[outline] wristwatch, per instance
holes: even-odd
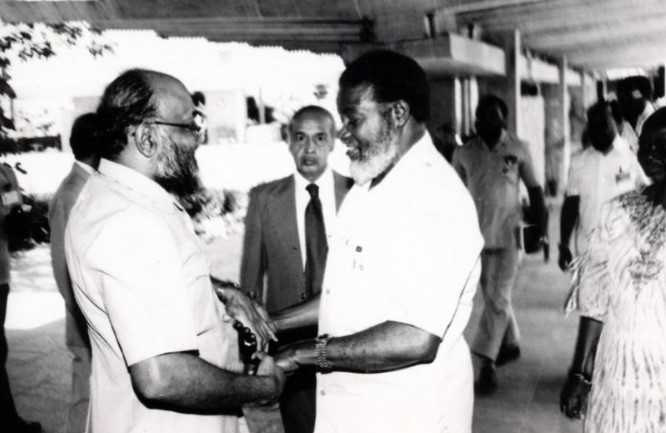
[[[324,373],[330,372],[332,369],[332,365],[327,357],[327,345],[330,338],[327,334],[319,336],[315,339],[316,363],[317,362],[316,366],[318,371]]]

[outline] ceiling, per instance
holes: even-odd
[[[520,30],[522,46],[533,55],[553,59],[566,57],[569,65],[589,71],[600,71],[621,67],[653,67],[666,62],[666,1],[661,0],[328,0],[170,0],[16,1],[0,0],[0,17],[5,21],[45,21],[86,20],[101,28],[152,29],[165,36],[204,36],[214,41],[242,41],[265,45],[280,45],[290,48],[308,48],[317,51],[341,52],[350,47],[373,43],[385,43],[389,46],[417,42],[428,37],[436,44],[440,34],[461,34],[499,45],[503,35],[516,29]]]

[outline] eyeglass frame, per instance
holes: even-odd
[[[194,122],[190,123],[182,123],[170,122],[158,120],[151,121],[146,121],[145,124],[153,124],[171,126],[180,128],[185,129],[189,131],[194,134],[197,138],[201,138],[203,134],[203,128]]]

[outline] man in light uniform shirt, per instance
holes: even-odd
[[[227,309],[219,302],[211,284],[208,263],[187,215],[172,195],[189,194],[198,186],[197,166],[194,154],[200,140],[199,129],[192,120],[195,111],[188,91],[181,82],[165,74],[144,70],[130,70],[120,75],[106,89],[97,112],[100,129],[100,173],[91,175],[71,212],[65,235],[65,251],[76,300],[86,320],[92,348],[92,367],[88,432],[101,433],[145,432],[164,433],[200,432],[204,433],[237,432],[239,427],[237,412],[244,403],[273,399],[280,394],[284,378],[269,356],[261,356],[257,377],[239,374],[237,335],[226,313],[232,314],[257,333],[261,347],[266,324],[258,319],[262,313],[239,292],[231,289],[218,293],[227,304]],[[238,305],[243,304],[246,314],[239,314]]]
[[[617,133],[616,123],[613,118],[610,103],[602,101],[592,106],[588,111],[588,119],[587,130],[592,146],[573,156],[561,214],[559,255],[558,264],[563,271],[567,269],[574,255],[579,255],[585,251],[590,231],[598,224],[600,211],[603,203],[619,195],[648,184],[649,180],[642,170],[635,155],[629,148],[627,144]],[[570,249],[570,236],[575,229],[573,255]]]
[[[332,237],[319,307],[319,338],[294,344],[278,355],[278,364],[290,370],[313,364],[322,372],[317,377],[317,396],[316,433],[349,432],[470,432],[473,394],[470,354],[462,333],[471,312],[472,300],[480,272],[479,256],[483,243],[471,197],[451,167],[436,150],[425,126],[429,113],[429,90],[425,73],[413,59],[391,51],[373,51],[362,56],[350,64],[341,77],[338,108],[343,120],[341,139],[347,145],[351,163],[350,170],[355,182],[340,210],[336,229]],[[313,313],[301,309],[302,317],[312,319]]]
[[[547,216],[542,189],[537,180],[528,144],[507,129],[508,108],[503,100],[493,94],[481,96],[476,111],[475,127],[477,135],[455,150],[452,163],[471,193],[477,209],[479,222],[485,241],[482,257],[481,287],[484,303],[477,332],[470,346],[480,364],[479,375],[476,385],[477,394],[489,394],[495,392],[498,387],[496,368],[520,357],[520,333],[512,302],[512,294],[520,263],[521,231],[523,212],[520,196],[520,183],[524,183],[529,195],[530,211],[541,237],[545,236]]]

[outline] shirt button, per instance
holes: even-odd
[[[320,393],[321,396],[325,396],[326,395],[325,390],[321,390]]]
[[[360,252],[358,253],[362,252],[362,247],[360,246],[356,246],[356,252]]]

